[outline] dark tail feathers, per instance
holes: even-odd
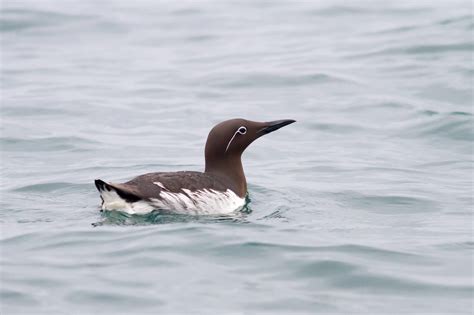
[[[135,202],[143,199],[138,196],[125,188],[117,187],[113,185],[107,183],[100,179],[96,179],[95,181],[95,185],[99,192],[104,191],[115,191],[122,198],[130,202]]]
[[[111,191],[113,188],[108,184],[102,180],[100,179],[96,179],[95,181],[95,185],[99,192],[104,190]]]

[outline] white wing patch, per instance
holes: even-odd
[[[158,209],[166,210],[177,213],[198,215],[221,214],[228,214],[242,208],[245,204],[245,198],[241,198],[229,189],[224,192],[208,189],[193,191],[186,189],[182,189],[183,193],[173,193],[168,191],[162,183],[158,182],[153,182],[164,190],[160,194],[160,198],[151,198],[151,202],[143,200],[135,202],[129,202],[121,198],[114,190],[110,191],[100,191],[103,200],[102,209],[104,210],[125,212],[129,214],[146,214]]]
[[[160,182],[153,182],[153,184],[154,184],[165,190],[169,190]]]

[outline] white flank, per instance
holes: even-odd
[[[195,191],[194,192],[187,189],[182,189],[184,193],[174,193],[163,191],[160,194],[161,199],[152,199],[152,205],[157,208],[162,209],[168,209],[174,212],[189,214],[227,214],[239,209],[245,205],[245,199],[238,196],[232,191],[229,189],[224,192],[213,190],[207,190],[207,189]]]
[[[159,194],[161,199],[153,198],[149,201],[145,201],[129,202],[123,199],[114,191],[100,191],[102,197],[104,201],[102,207],[103,210],[127,212],[129,214],[146,214],[158,209],[166,210],[177,213],[198,215],[221,214],[228,214],[242,208],[245,204],[245,198],[241,198],[229,189],[225,192],[204,189],[194,192],[183,188],[183,193],[174,193],[167,191],[163,191]],[[157,184],[160,182],[154,182],[159,186],[166,190],[164,186]]]
[[[103,199],[102,210],[116,211],[125,212],[129,214],[146,214],[151,212],[155,209],[148,202],[144,201],[133,202],[129,202],[123,199],[119,196],[115,190],[109,191],[105,190],[101,190],[100,193]]]

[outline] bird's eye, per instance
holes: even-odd
[[[246,134],[247,130],[247,128],[243,126],[241,126],[238,130],[237,132],[242,135]]]

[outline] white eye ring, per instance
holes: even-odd
[[[232,142],[237,134],[244,135],[246,134],[247,130],[248,129],[244,126],[240,126],[242,127],[239,127],[230,140],[227,145],[225,152],[227,152]]]

